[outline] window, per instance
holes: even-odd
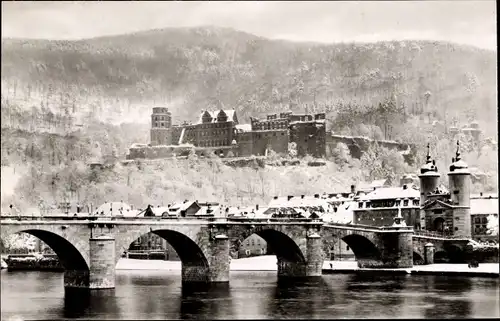
[[[486,216],[483,216],[481,220],[481,221],[483,224],[487,224],[488,222],[488,220]]]
[[[435,214],[442,214],[443,212],[443,210],[441,209],[436,209],[432,212]]]
[[[358,208],[363,208],[363,202],[359,202],[358,204]]]
[[[346,250],[349,251],[350,249],[350,247],[348,246],[346,246]]]
[[[454,189],[453,194],[459,194],[459,190],[455,190]]]
[[[408,200],[404,200],[403,202],[403,206],[408,206],[409,202]]]
[[[419,206],[419,200],[413,200],[413,206]]]

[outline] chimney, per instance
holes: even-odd
[[[274,200],[278,199],[278,196],[274,196],[273,198]]]
[[[259,210],[259,205],[257,203],[255,209],[258,210]]]
[[[318,194],[314,194],[314,198],[318,198],[321,196]]]
[[[408,186],[406,185],[408,184],[404,184],[403,186],[403,190],[406,190]]]
[[[480,196],[482,197],[483,196],[483,192],[480,192]]]
[[[301,195],[301,199],[304,199],[305,195]]]
[[[294,197],[289,195],[287,198],[288,201],[292,198]]]
[[[351,186],[351,193],[354,194],[356,193],[356,188],[354,184],[352,185]]]

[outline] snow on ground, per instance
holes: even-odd
[[[146,260],[131,259],[121,258],[117,264],[116,269],[123,270],[181,270],[181,262],[179,261]],[[233,271],[277,271],[277,260],[276,256],[259,256],[255,257],[240,259],[235,259],[231,261],[230,268]]]
[[[478,268],[468,268],[468,264],[438,264],[413,266],[413,268],[385,269],[383,270],[392,270],[396,271],[400,270],[413,271],[452,272],[485,273],[499,273],[499,265],[495,263],[481,263]],[[123,258],[119,260],[116,269],[123,270],[181,270],[181,261],[175,261],[147,260],[127,259]],[[277,260],[276,256],[259,256],[250,258],[236,259],[232,260],[230,266],[231,271],[277,271]],[[323,265],[323,270],[358,270],[357,261],[325,261]]]
[[[9,166],[2,166],[1,169],[1,192],[2,198],[8,196],[12,195],[19,179],[22,176],[24,168],[17,168],[16,171],[13,167]]]

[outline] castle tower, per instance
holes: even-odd
[[[420,182],[420,205],[421,209],[420,212],[421,228],[426,230],[425,223],[425,212],[422,208],[427,200],[430,194],[434,192],[438,186],[440,175],[436,166],[435,161],[431,159],[430,152],[430,146],[428,143],[427,148],[427,152],[426,163],[421,167],[420,171],[420,175],[418,175]]]
[[[150,142],[151,146],[164,145],[171,145],[171,114],[168,110],[168,108],[162,107],[154,107],[153,112],[151,116],[151,128],[150,135],[151,133]]]
[[[450,198],[454,207],[453,212],[453,234],[456,235],[471,237],[470,205],[470,189],[471,183],[470,172],[466,163],[460,157],[459,141],[457,141],[457,146],[456,157],[452,159],[452,163],[450,166],[450,172],[448,173],[449,181]]]

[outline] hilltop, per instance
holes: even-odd
[[[429,108],[438,118],[451,117],[477,116],[484,127],[489,127],[495,134],[497,126],[491,120],[496,118],[496,54],[491,51],[451,43],[432,41],[400,41],[368,43],[319,44],[271,40],[226,28],[201,27],[197,28],[173,28],[73,41],[58,41],[19,39],[2,39],[2,98],[26,95],[56,109],[64,103],[75,106],[73,112],[91,112],[101,115],[113,113],[114,121],[124,118],[147,122],[152,104],[171,106],[175,121],[194,120],[199,112],[206,108],[235,108],[242,119],[284,109],[303,112],[306,104],[313,108],[329,111],[333,118],[336,104],[354,101],[359,104],[376,104],[397,92],[398,103],[406,105],[409,113],[415,102],[424,103],[426,92],[430,92]]]

